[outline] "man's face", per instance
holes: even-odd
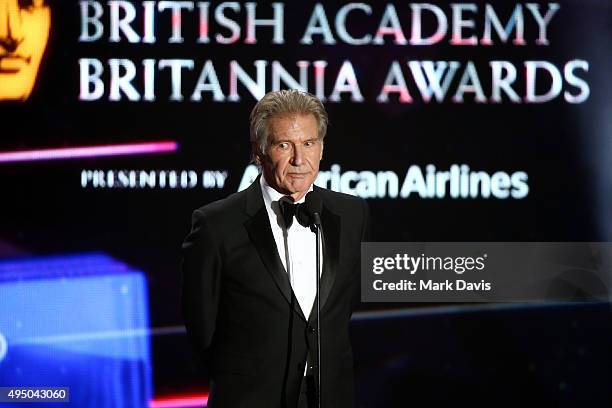
[[[51,16],[49,7],[45,5],[43,0],[0,0],[0,100],[24,100],[28,98],[33,88],[43,54],[45,50],[49,34]]]
[[[270,129],[267,152],[264,157],[259,155],[258,159],[262,166],[264,176],[269,185],[282,194],[291,195],[296,201],[302,198],[308,191],[317,176],[323,151],[323,143],[318,137],[318,132],[316,119],[312,114],[300,115],[285,115],[271,118],[269,122]]]

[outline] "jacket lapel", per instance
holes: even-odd
[[[247,205],[246,211],[251,217],[244,224],[251,240],[257,250],[264,265],[278,288],[287,301],[302,319],[306,319],[292,290],[288,276],[279,257],[277,248],[271,228],[267,211],[265,207],[259,181],[261,174],[247,190]]]
[[[322,311],[332,289],[334,284],[337,272],[339,257],[340,229],[340,217],[331,211],[325,203],[321,215],[321,220],[323,232],[323,269],[320,282],[321,309]],[[316,321],[316,298],[309,317],[309,321]]]

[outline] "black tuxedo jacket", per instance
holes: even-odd
[[[258,178],[248,189],[194,210],[191,231],[183,243],[182,284],[182,309],[188,335],[199,355],[205,357],[210,369],[210,391],[208,407],[213,408],[292,408],[296,406],[307,353],[316,357],[316,306],[310,316],[304,316],[296,299],[276,247]],[[348,330],[350,316],[360,297],[360,243],[367,233],[368,207],[365,200],[313,186],[324,202],[321,215],[325,250],[321,282],[321,374],[322,402],[325,408],[353,408],[353,362]]]

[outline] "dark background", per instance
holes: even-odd
[[[0,164],[2,179],[2,211],[0,215],[0,254],[5,258],[101,251],[147,272],[151,327],[176,327],[182,324],[179,308],[179,248],[189,229],[191,210],[236,191],[249,160],[248,116],[256,100],[241,86],[242,102],[214,103],[206,92],[202,103],[188,101],[205,59],[213,60],[224,94],[228,93],[229,61],[235,59],[253,76],[255,59],[276,60],[297,75],[296,60],[327,60],[327,96],[343,60],[351,60],[366,102],[352,103],[345,94],[341,103],[326,102],[330,120],[321,169],[337,162],[345,170],[396,171],[401,184],[408,166],[434,164],[438,170],[447,170],[451,164],[468,164],[472,170],[528,173],[529,194],[523,199],[422,199],[414,194],[406,199],[370,199],[374,237],[378,241],[608,241],[612,235],[610,212],[612,205],[612,128],[610,120],[612,93],[609,81],[612,8],[607,1],[564,1],[548,28],[549,47],[534,45],[537,26],[524,8],[526,47],[497,43],[490,47],[449,46],[448,39],[427,47],[389,45],[299,45],[313,2],[285,2],[285,45],[271,45],[270,28],[259,28],[258,45],[243,44],[243,37],[235,45],[195,44],[195,12],[183,16],[184,44],[167,44],[169,11],[157,23],[157,44],[108,43],[106,35],[96,43],[78,43],[80,20],[77,1],[52,1],[52,31],[35,90],[27,102],[1,102],[0,148],[8,150],[166,140],[178,141],[178,152],[166,154]],[[406,309],[400,317],[369,319],[357,314],[352,327],[359,399],[362,407],[418,406],[469,403],[476,405],[609,406],[611,317],[608,304],[489,307],[398,304],[363,304],[363,310]],[[582,104],[568,104],[561,96],[545,104],[476,104],[468,93],[465,103],[423,103],[404,63],[409,60],[475,61],[486,96],[490,91],[488,61],[498,59],[512,61],[518,70],[517,92],[521,97],[523,61],[547,60],[561,69],[568,60],[583,59],[590,63],[589,73],[577,72],[590,85],[591,96]],[[169,70],[157,71],[157,102],[109,102],[106,97],[94,102],[79,101],[78,58],[100,58],[108,74],[107,58],[130,58],[139,69],[142,58],[190,58],[196,61],[194,72],[183,71],[184,102],[169,102]],[[228,170],[224,189],[97,189],[80,187],[81,169],[160,169]],[[154,396],[206,391],[206,381],[194,365],[183,333],[153,336]],[[401,62],[414,103],[401,105],[393,95],[388,105],[375,102],[392,60]],[[355,11],[354,32],[374,33],[384,5],[371,2],[374,12],[369,19]],[[409,4],[395,3],[407,37],[410,32]],[[492,2],[503,23],[516,3]],[[329,23],[342,2],[325,2]],[[480,38],[483,12],[476,14],[476,33]],[[258,3],[263,17],[272,15],[267,3]],[[446,13],[450,18],[450,5],[436,2]],[[236,18],[244,31],[244,9]]]

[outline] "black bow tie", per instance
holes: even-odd
[[[290,228],[293,222],[294,216],[302,226],[307,227],[310,225],[310,218],[302,203],[295,204],[286,199],[281,199],[279,202],[285,225],[287,230]]]

